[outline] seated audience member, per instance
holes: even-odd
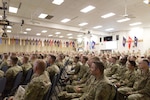
[[[127,64],[128,69],[123,75],[122,79],[117,83],[116,84],[117,87],[121,87],[117,89],[119,90],[117,91],[121,92],[127,90],[124,88],[129,87],[133,87],[134,83],[136,80],[136,72],[135,68],[136,64],[135,61],[128,61]]]
[[[79,99],[80,100],[113,100],[115,96],[116,92],[114,91],[116,91],[114,87],[112,87],[112,86],[108,81],[104,75],[104,66],[102,62],[93,62],[91,68],[90,66],[90,70],[91,74],[95,77],[95,79],[94,83],[90,85],[90,87],[88,91],[84,93],[83,94]]]
[[[134,99],[139,100],[149,100],[150,96],[150,76],[149,65],[149,61],[146,59],[145,59],[141,60],[141,62],[139,63],[139,67],[141,71],[141,73],[138,78],[138,79],[135,83],[133,89],[126,94],[130,95],[128,96],[128,100],[136,100]]]
[[[73,80],[77,80],[78,81],[82,78],[89,68],[88,64],[87,63],[88,58],[86,56],[82,56],[81,59],[82,66],[81,64],[79,72],[78,74],[73,76]]]
[[[114,82],[120,80],[124,75],[124,74],[127,70],[126,66],[127,58],[128,57],[124,57],[120,59],[119,64],[117,71],[113,76],[112,74],[112,79]]]
[[[45,72],[46,65],[44,61],[42,60],[37,60],[34,62],[34,66],[33,69],[34,73],[31,81],[27,85],[25,88],[25,92],[22,99],[20,100],[43,100],[44,95],[45,95],[48,90],[50,85],[51,85],[51,83],[49,79],[49,75],[48,74],[46,70]],[[13,100],[14,97],[11,97],[7,100]]]
[[[90,71],[93,76],[94,76],[93,80],[94,78],[93,82],[92,82],[87,86],[86,91],[82,94],[80,94],[81,96],[80,98],[74,100],[113,100],[115,95],[115,88],[113,87],[112,86],[108,81],[104,75],[104,66],[102,62],[93,62],[90,68]],[[79,95],[78,93],[78,95],[73,93],[73,95],[71,92],[72,98],[74,94],[75,95],[77,95],[73,97],[75,98]],[[77,91],[79,91],[78,89],[80,88],[77,88]]]
[[[60,93],[59,94],[58,96],[60,100],[62,100],[69,99],[67,100],[77,97],[81,97],[82,93],[87,92],[89,89],[90,84],[92,84],[93,83],[95,79],[93,75],[91,75],[90,70],[87,70],[87,71],[81,80],[77,82],[73,83],[73,85],[67,85],[66,87],[66,91],[64,91]],[[94,61],[99,61],[99,58],[97,57],[91,57],[87,62],[90,67]]]
[[[60,68],[64,67],[63,60],[63,54],[59,54],[57,57],[56,65]]]
[[[74,58],[74,65],[72,69],[74,71],[67,74],[72,75],[77,75],[79,73],[80,69],[80,68],[82,64],[79,60],[79,58],[80,57],[76,56]]]
[[[2,62],[0,65],[0,69],[5,66],[8,66],[8,60],[7,62],[8,56],[5,52],[3,55]]]
[[[60,71],[59,67],[56,65],[55,60],[56,62],[56,57],[53,55],[49,55],[48,60],[47,62],[51,65],[49,66],[48,66],[46,70],[48,71],[51,81],[52,80],[55,74],[59,73]]]
[[[112,75],[116,74],[117,70],[119,66],[119,64],[117,64],[117,58],[115,57],[111,57],[110,61],[111,61],[112,64],[110,68],[106,73],[107,78],[108,77],[112,77]]]
[[[10,68],[6,71],[5,75],[6,79],[7,79],[5,88],[4,93],[6,95],[10,92],[13,87],[13,84],[16,76],[21,70],[22,72],[22,68],[21,67],[17,65],[18,59],[17,57],[11,56],[10,59]]]
[[[37,59],[37,55],[36,54],[32,54],[30,57],[29,61],[31,64],[33,68],[33,65],[36,59]]]
[[[132,88],[126,88],[126,91],[124,91],[124,94],[128,96],[128,100],[149,100],[150,96],[150,76],[149,65],[148,67],[149,63],[148,60],[144,59],[142,59],[139,64],[139,67],[141,71],[142,72],[137,74],[137,79],[134,84]]]
[[[29,62],[28,60],[30,59],[26,56],[25,55],[22,59],[22,65],[21,66],[23,70],[23,81],[26,76],[28,70],[32,68],[32,66]]]
[[[107,59],[105,55],[104,54],[101,58],[101,60],[103,63],[105,67],[105,69],[108,68],[108,64]]]

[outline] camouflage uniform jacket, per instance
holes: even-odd
[[[38,76],[34,74],[32,79],[30,83],[28,84],[26,89],[25,90],[24,99],[22,100],[42,100],[43,98],[43,97],[48,90],[50,85],[51,85],[51,83],[49,79],[48,73],[46,72],[47,71],[43,72],[43,74],[39,75]]]

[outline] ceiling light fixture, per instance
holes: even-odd
[[[40,32],[45,33],[47,32],[47,30],[43,30]]]
[[[26,31],[31,31],[31,28],[26,28]]]
[[[150,0],[144,0],[142,1],[146,4],[150,4]]]
[[[115,29],[113,28],[108,28],[110,29],[106,29],[106,31],[111,31]]]
[[[38,36],[39,36],[42,34],[40,33],[35,34]]]
[[[48,35],[50,37],[54,35]]]
[[[89,23],[83,22],[85,23],[80,23],[79,26],[84,26],[88,24]]]
[[[96,26],[92,28],[96,29],[101,28],[103,26],[98,25],[100,26]]]
[[[2,18],[2,15],[0,15],[0,18]]]
[[[63,38],[65,36],[59,36],[59,38]]]
[[[77,37],[82,37],[84,35],[77,35]]]
[[[60,21],[63,23],[66,23],[70,21],[71,19],[66,18]]]
[[[57,32],[54,34],[58,34],[56,35],[61,34],[61,32]]]
[[[12,13],[17,13],[18,9],[19,8],[13,7],[10,6],[9,8],[9,12]]]
[[[74,37],[68,37],[70,39]]]
[[[132,23],[128,25],[133,26],[134,26],[142,24],[142,22],[135,22],[137,23]]]
[[[7,30],[6,32],[11,33],[11,30]]]
[[[7,26],[8,29],[12,29],[12,27],[11,26]]]
[[[93,10],[94,8],[95,10],[95,7],[91,5],[88,6],[80,10],[80,12],[86,13]]]
[[[61,5],[64,1],[65,0],[53,0],[53,2],[52,3],[57,5]]]
[[[107,18],[111,17],[115,15],[115,13],[107,13],[109,14],[102,15],[101,18]]]
[[[127,21],[131,20],[129,19],[131,18],[127,18],[118,20],[116,21],[120,23]]]
[[[71,36],[73,34],[70,33],[68,34],[67,35],[67,36]]]
[[[23,32],[23,34],[27,34],[27,32]]]
[[[47,17],[49,15],[47,14],[41,13],[38,17],[38,18],[42,18],[43,19]]]

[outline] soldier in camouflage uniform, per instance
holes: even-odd
[[[6,71],[5,76],[7,80],[6,82],[6,86],[4,91],[4,95],[5,94],[9,93],[13,86],[14,81],[17,74],[21,71],[22,71],[22,68],[21,67],[17,65],[18,59],[17,57],[12,56],[10,59],[10,65],[11,67]]]
[[[87,63],[86,63],[88,59],[86,56],[82,56],[81,59],[82,64],[80,68],[80,70],[78,74],[73,76],[73,80],[77,80],[77,81],[81,79],[87,71],[88,69],[89,68]]]
[[[64,67],[63,58],[63,54],[59,54],[57,57],[56,65],[60,68],[63,68]]]
[[[48,66],[46,70],[48,71],[51,81],[52,80],[55,74],[59,73],[60,71],[59,67],[57,66],[55,62],[56,58],[54,55],[49,55],[48,60],[48,64],[49,62],[50,66]]]
[[[107,77],[112,77],[112,75],[116,74],[117,70],[119,66],[119,64],[117,64],[117,58],[116,57],[112,57],[111,60],[112,64],[110,68],[106,74]]]
[[[0,69],[5,66],[8,66],[8,60],[7,62],[8,56],[5,52],[3,55],[2,63],[0,65]]]
[[[45,61],[39,60],[37,60],[34,65],[34,72],[35,72],[32,78],[30,83],[28,84],[26,89],[25,92],[24,99],[22,100],[42,100],[43,98],[43,97],[48,90],[49,87],[51,83],[49,79],[48,73],[45,71],[46,65],[44,62]]]
[[[67,100],[68,98],[68,100],[76,97],[80,97],[83,92],[88,91],[88,88],[91,83],[93,83],[93,81],[95,78],[90,74],[90,70],[88,70],[86,74],[88,74],[84,76],[79,82],[75,83],[74,82],[72,87],[72,85],[67,85],[66,88],[67,91],[64,91],[60,93],[59,94],[58,96],[60,100]],[[92,62],[97,61],[99,61],[99,58],[97,57],[93,57],[87,60],[89,61],[87,62],[89,66],[91,66]]]
[[[51,84],[50,79],[49,81],[49,77],[47,71],[45,71],[46,65],[43,60],[36,60],[34,64],[34,68],[33,66],[34,73],[30,82],[31,83],[28,83],[25,89],[25,92],[22,99],[18,99],[21,100],[43,100],[44,95],[45,95],[49,88]],[[13,100],[13,97],[11,97],[7,100]]]
[[[119,88],[118,89],[119,92],[123,92],[124,91],[126,87],[133,87],[134,83],[136,80],[136,73],[135,68],[136,64],[135,61],[128,61],[127,63],[128,69],[125,73],[124,75],[123,73],[124,77],[122,77],[122,78],[117,84],[116,82],[117,87],[121,87]]]
[[[128,57],[124,57],[120,59],[119,64],[117,71],[113,76],[112,74],[112,79],[116,79],[116,81],[120,80],[124,75],[124,74],[127,70],[126,66],[127,58]]]
[[[70,75],[77,75],[79,72],[82,64],[79,60],[79,58],[80,57],[76,56],[74,58],[74,64],[75,64],[73,68],[71,69],[75,71],[68,73]]]
[[[113,100],[115,96],[116,92],[115,88],[110,84],[104,75],[104,66],[102,62],[93,62],[91,67],[90,68],[91,73],[95,78],[94,82],[91,84],[88,91],[84,93],[83,94],[79,99],[80,100]]]
[[[140,71],[141,69],[141,73],[142,74],[138,75],[138,79],[135,83],[133,89],[126,94],[130,95],[128,96],[128,100],[149,100],[150,98],[150,76],[149,65],[149,61],[146,59],[144,59],[140,61],[139,65]]]
[[[24,83],[24,80],[26,77],[28,70],[32,68],[31,62],[30,64],[28,60],[30,59],[26,56],[25,55],[22,59],[22,63],[23,63],[21,66],[23,70],[23,76],[22,80]]]

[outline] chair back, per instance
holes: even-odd
[[[20,85],[23,74],[23,72],[21,71],[16,75],[15,80],[13,86],[13,88],[15,88],[19,86]]]
[[[33,74],[33,69],[31,67],[27,72],[25,79],[23,83],[23,84],[27,85],[26,84],[30,82],[32,74]]]
[[[5,77],[1,77],[0,80],[0,93],[2,93],[4,91],[6,83],[6,78]]]
[[[8,69],[8,66],[4,66],[0,69],[5,73]]]
[[[54,92],[55,88],[56,85],[58,80],[59,74],[55,74],[54,79],[53,77],[52,83],[49,89],[45,95],[43,99],[44,100],[51,100],[53,92]]]

